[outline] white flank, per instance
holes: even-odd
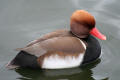
[[[80,53],[78,57],[71,56],[67,56],[64,58],[59,57],[61,56],[56,55],[50,56],[45,58],[43,62],[42,68],[49,69],[57,69],[70,68],[79,66],[82,62],[84,55],[84,53]]]
[[[81,62],[82,63],[84,55],[84,53],[80,53],[79,56],[75,57],[76,56],[67,56],[63,58],[58,55],[52,55],[48,57],[45,58],[43,62],[42,68],[49,69],[60,69],[67,68],[71,68],[75,67],[80,66]],[[86,46],[84,42],[78,38],[82,44],[85,50],[86,50]]]

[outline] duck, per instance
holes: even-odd
[[[106,40],[106,36],[101,33],[100,32],[95,26],[96,22],[94,16],[87,11],[85,10],[77,10],[73,12],[70,18],[70,30],[64,29],[57,30],[46,34],[43,36],[31,42],[23,48],[17,48],[18,53],[15,57],[15,58],[10,61],[6,66],[6,67],[10,69],[19,68],[32,68],[49,69],[61,69],[78,67],[82,65],[87,64],[94,61],[98,59],[101,53],[101,48],[100,44],[96,38],[103,40]]]

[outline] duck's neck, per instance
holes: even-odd
[[[71,34],[76,37],[82,39],[80,37],[75,34],[71,31],[70,32]]]
[[[87,40],[89,36],[88,34],[88,37],[84,38],[81,38],[75,34],[71,31],[69,32],[74,36],[78,38],[86,41]]]

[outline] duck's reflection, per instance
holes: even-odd
[[[90,64],[85,65],[77,68],[66,69],[54,70],[47,70],[35,69],[37,70],[29,69],[16,69],[16,72],[20,74],[22,76],[18,78],[21,80],[96,80],[92,77],[92,73],[93,74],[91,69],[95,67],[96,67],[97,64],[100,63],[100,59]],[[104,78],[106,79],[102,79],[104,80],[108,80],[108,78]]]

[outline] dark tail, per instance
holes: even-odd
[[[7,68],[11,69],[20,67],[24,67],[37,68],[39,67],[37,60],[37,57],[28,53],[24,51],[20,51],[13,60],[6,65]]]

